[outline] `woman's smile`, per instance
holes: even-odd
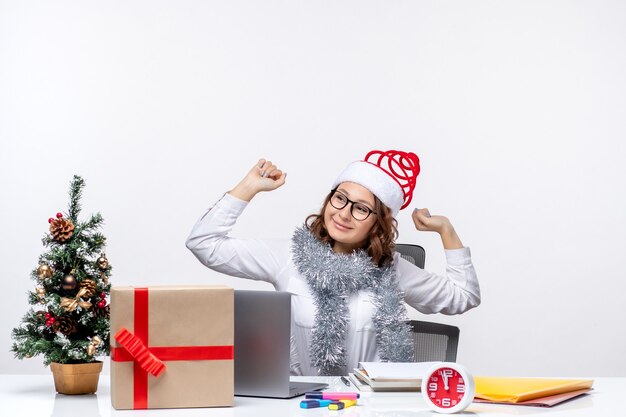
[[[344,225],[340,223],[333,218],[332,220],[334,225],[338,230],[343,231],[347,231],[352,229],[352,228],[346,225]]]

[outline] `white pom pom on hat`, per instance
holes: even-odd
[[[390,208],[394,217],[404,208],[410,204],[415,186],[416,179],[420,172],[420,165],[419,158],[416,154],[393,150],[387,151],[374,150],[368,153],[362,161],[355,161],[348,165],[335,180],[332,187],[334,189],[343,182],[353,182],[363,186],[373,193],[384,204]]]

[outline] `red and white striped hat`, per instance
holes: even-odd
[[[374,194],[385,205],[390,208],[394,217],[404,208],[410,204],[417,177],[420,172],[420,163],[419,158],[416,154],[393,150],[385,151],[373,150],[367,154],[363,160],[353,162],[346,167],[333,183],[333,189],[343,182],[352,182],[362,185]]]

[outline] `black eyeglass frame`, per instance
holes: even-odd
[[[338,210],[342,210],[349,204],[351,204],[350,209],[350,213],[353,218],[358,221],[364,221],[369,218],[370,214],[378,214],[363,203],[350,200],[347,196],[340,191],[335,188],[331,190],[331,193],[329,198],[329,202],[331,206]],[[356,218],[353,212],[355,203],[367,209],[368,213],[366,217],[362,219]],[[338,207],[333,204],[333,198],[336,192],[338,193],[346,199],[346,203],[342,207]]]

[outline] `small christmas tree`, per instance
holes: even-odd
[[[81,177],[75,175],[71,183],[69,211],[65,214],[57,213],[55,218],[49,218],[49,231],[42,240],[48,250],[39,256],[39,265],[30,274],[36,285],[35,290],[29,292],[29,303],[38,308],[31,308],[22,319],[21,325],[12,331],[13,343],[12,350],[19,360],[42,354],[46,366],[53,362],[64,364],[89,363],[95,361],[95,355],[109,355],[109,307],[106,300],[110,290],[109,278],[112,269],[102,249],[105,244],[105,237],[98,232],[104,221],[98,212],[85,222],[79,222],[80,201],[85,183]]]

